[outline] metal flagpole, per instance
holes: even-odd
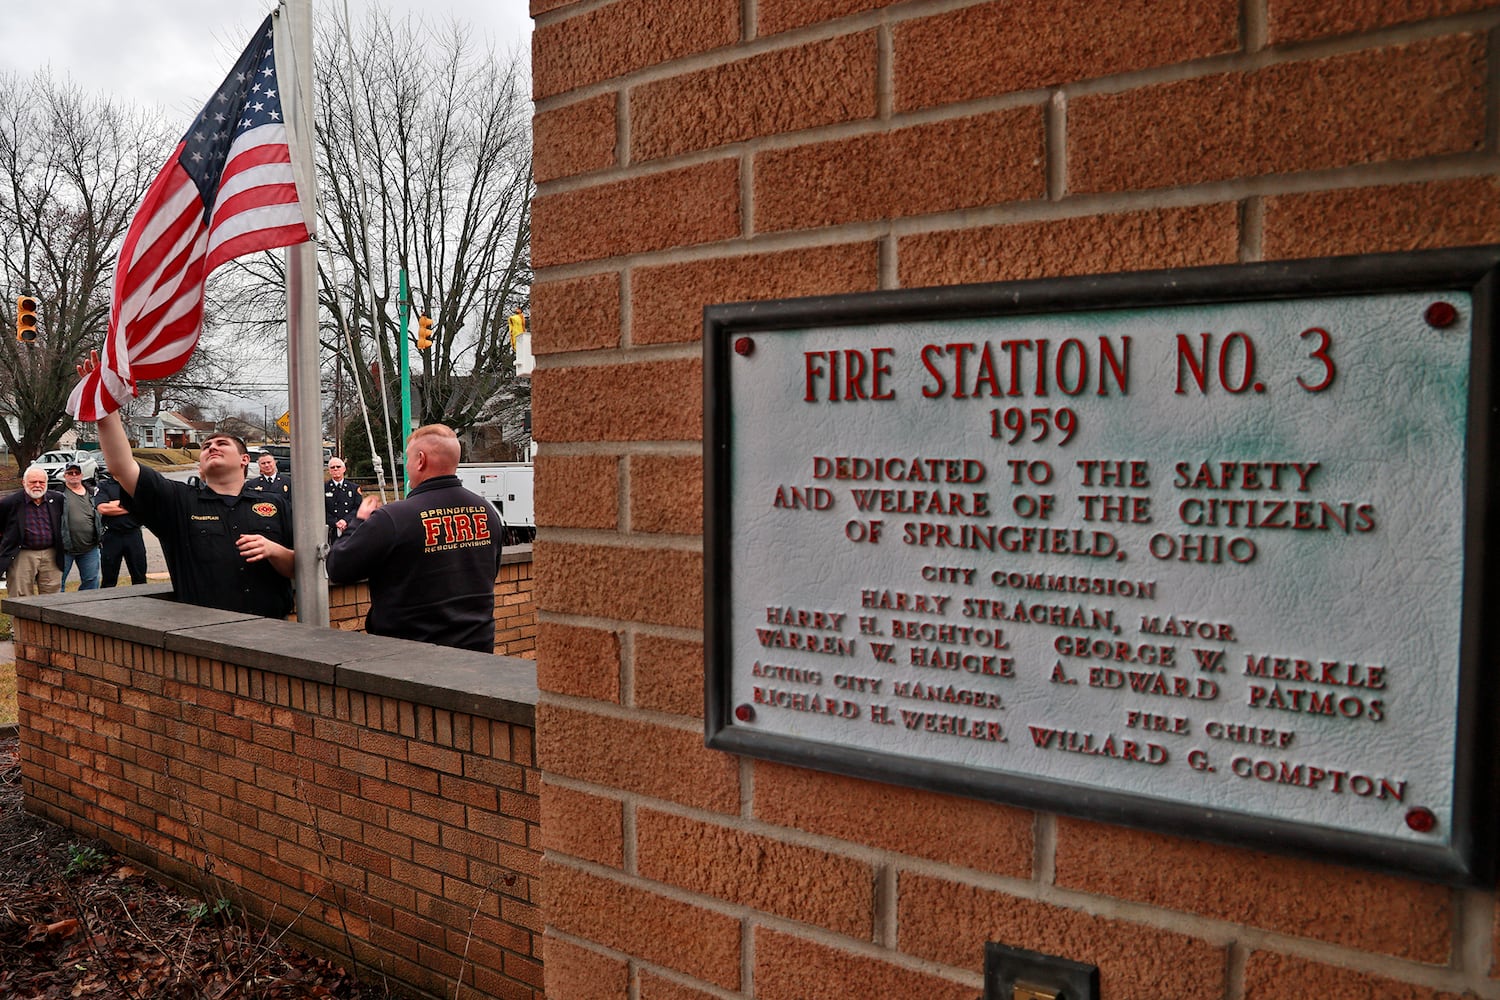
[[[297,618],[302,622],[326,628],[329,624],[327,580],[323,557],[327,547],[322,492],[323,477],[317,286],[314,241],[286,248],[289,350],[288,359],[291,423],[292,490]],[[283,102],[293,139],[292,156],[309,228],[316,239],[314,126],[312,75],[312,0],[286,0],[277,28],[284,19],[286,31],[277,33],[277,41],[288,39],[293,72],[279,73]]]
[[[401,399],[400,434],[391,437],[392,443],[404,450],[405,442],[411,431],[410,365],[408,339],[408,322],[411,311],[411,297],[406,268],[400,268],[400,301],[398,310],[400,323],[399,353]],[[405,470],[404,461],[400,496],[406,496],[410,491],[409,470]]]

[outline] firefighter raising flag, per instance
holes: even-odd
[[[201,333],[206,279],[217,266],[248,253],[293,245],[310,239],[310,226],[300,200],[278,82],[272,17],[268,17],[214,96],[208,101],[152,184],[125,237],[116,267],[108,327],[99,367],[88,372],[70,397],[68,410],[79,420],[92,421],[117,409],[136,392],[136,381],[163,378],[183,368]]]

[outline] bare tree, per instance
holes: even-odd
[[[116,251],[134,211],[171,144],[154,117],[103,98],[88,97],[72,84],[59,84],[44,72],[29,79],[0,74],[0,271],[12,293],[3,309],[8,322],[14,319],[14,295],[33,294],[40,301],[40,336],[26,345],[0,335],[0,417],[0,433],[22,469],[73,425],[64,405],[77,380],[75,364],[104,341]]]
[[[324,344],[331,358],[344,355],[344,378],[353,378],[373,417],[383,410],[377,378],[387,380],[387,399],[397,399],[399,273],[409,274],[412,308],[408,335],[413,338],[418,314],[435,320],[433,346],[423,353],[412,348],[414,415],[422,422],[442,421],[461,429],[496,419],[505,409],[525,408],[530,386],[516,377],[507,319],[529,296],[529,207],[532,194],[529,85],[519,56],[501,62],[492,51],[476,51],[469,28],[455,22],[440,34],[409,18],[398,23],[376,9],[352,40],[336,22],[326,27],[318,41],[317,79],[319,183],[322,198],[319,272]],[[252,311],[274,324],[284,314],[279,261],[255,257],[242,268],[259,279]]]

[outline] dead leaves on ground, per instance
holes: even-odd
[[[0,996],[12,1000],[273,1000],[375,1000],[387,997],[387,991],[362,985],[337,965],[279,945],[273,932],[257,929],[240,919],[198,920],[203,904],[173,892],[134,865],[97,848],[103,863],[69,874],[70,854],[75,862],[80,851],[70,833],[22,812],[15,739],[0,740]]]

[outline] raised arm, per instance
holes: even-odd
[[[140,467],[134,458],[120,414],[117,410],[102,417],[97,422],[100,446],[108,471],[118,482],[125,493],[133,496],[140,476]]]

